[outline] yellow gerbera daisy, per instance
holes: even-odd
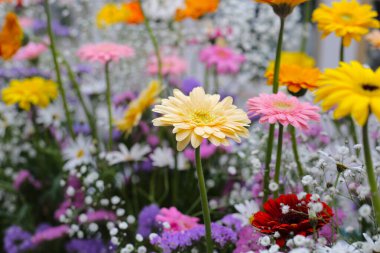
[[[97,15],[96,20],[97,25],[99,28],[103,28],[106,26],[114,25],[115,24],[125,22],[126,18],[127,18],[127,14],[124,7],[120,4],[111,3],[107,3],[100,9]]]
[[[343,38],[343,45],[347,47],[350,45],[352,38],[359,42],[362,36],[368,33],[370,28],[379,28],[380,24],[378,20],[376,20],[377,12],[372,10],[372,6],[368,4],[361,4],[354,0],[350,1],[344,0],[340,2],[333,2],[331,7],[324,4],[322,4],[314,11],[312,20],[318,24],[318,29],[322,31],[322,37],[325,37],[331,33],[335,32],[336,36]]]
[[[156,81],[152,81],[146,89],[140,93],[139,97],[130,103],[128,107],[124,113],[123,119],[119,120],[116,124],[117,128],[122,131],[126,132],[129,134],[132,130],[139,122],[144,111],[150,106],[156,102],[157,98],[160,93],[162,88],[160,82]]]
[[[1,56],[4,60],[8,60],[11,59],[22,45],[23,36],[23,32],[21,27],[18,21],[17,15],[11,12],[5,16],[5,21],[1,32],[0,33],[0,58]]]
[[[173,133],[176,133],[177,149],[181,152],[190,143],[195,148],[199,147],[203,139],[207,139],[215,145],[229,145],[228,137],[237,142],[241,141],[240,137],[248,137],[249,131],[245,128],[249,126],[250,122],[246,113],[232,104],[234,99],[227,97],[220,101],[220,95],[205,94],[203,87],[197,87],[187,96],[177,89],[174,90],[174,96],[167,99],[162,100],[162,104],[154,107],[153,111],[162,114],[162,116],[153,120],[154,126],[174,126]]]
[[[256,0],[256,2],[261,3],[263,3],[271,5],[275,13],[281,17],[285,17],[289,15],[293,10],[296,6],[307,1],[308,0]]]
[[[303,53],[295,52],[283,52],[281,55],[281,61],[279,77],[279,83],[282,85],[286,85],[289,91],[293,93],[297,93],[301,91],[301,89],[308,89],[312,90],[318,86],[318,81],[320,76],[320,72],[318,68],[314,68],[315,62],[313,58]],[[274,61],[271,61],[264,76],[267,78],[267,83],[271,85],[273,84],[274,72]]]
[[[52,100],[56,99],[58,95],[57,85],[55,82],[39,77],[33,77],[28,79],[20,80],[11,80],[10,85],[2,90],[2,98],[5,104],[9,105],[17,103],[20,108],[24,110],[30,110],[31,105],[39,106],[44,108],[48,106]]]
[[[361,65],[358,61],[353,61],[349,63],[341,62],[339,67],[335,69],[327,69],[323,75],[319,85],[321,85],[315,93],[317,102],[321,100],[322,109],[325,111],[334,108],[334,118],[337,119],[344,117],[350,114],[359,125],[363,126],[367,120],[369,113],[373,112],[380,121],[380,68],[374,71]]]

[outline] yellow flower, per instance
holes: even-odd
[[[219,0],[209,0],[205,1],[195,0],[185,0],[185,4],[183,9],[179,9],[177,10],[175,20],[177,21],[181,21],[187,18],[198,19],[208,13],[212,13],[216,11],[218,7],[219,3]]]
[[[133,127],[138,124],[144,111],[149,107],[156,102],[157,98],[160,93],[162,88],[160,82],[156,81],[152,81],[146,89],[140,93],[139,97],[130,103],[127,109],[124,113],[123,119],[119,120],[116,124],[117,128],[122,131],[129,133],[132,131]]]
[[[378,30],[373,30],[373,31],[366,35],[365,39],[375,48],[379,49],[380,47],[380,31]]]
[[[339,67],[335,69],[327,69],[322,76],[320,83],[320,87],[315,93],[317,102],[321,100],[322,109],[325,111],[334,108],[334,118],[337,119],[344,117],[350,114],[360,126],[364,126],[370,112],[374,113],[376,117],[380,120],[380,68],[374,71],[361,65],[358,61],[353,61],[349,63],[341,62]]]
[[[370,28],[380,28],[380,23],[376,20],[377,12],[372,10],[371,4],[361,4],[354,0],[350,1],[344,0],[340,2],[333,2],[331,7],[321,3],[320,7],[315,10],[312,17],[313,21],[317,23],[318,29],[322,31],[322,37],[325,37],[331,33],[335,32],[336,36],[343,38],[343,45],[347,47],[350,45],[352,38],[359,42],[362,36],[368,33]]]
[[[248,137],[249,133],[246,127],[248,127],[250,122],[245,112],[234,105],[232,97],[227,97],[220,101],[220,95],[205,94],[203,87],[197,87],[187,96],[177,89],[174,90],[174,97],[162,100],[162,105],[156,105],[153,111],[162,114],[162,116],[153,120],[154,126],[174,126],[173,133],[176,133],[177,149],[181,152],[190,143],[195,148],[199,147],[203,139],[207,139],[215,145],[229,145],[228,137],[237,142],[241,141],[240,137]]]
[[[269,4],[273,9],[275,13],[281,17],[285,17],[289,15],[293,10],[296,6],[307,1],[308,0],[256,0],[256,2],[261,3]]]
[[[297,93],[301,91],[301,89],[309,89],[311,90],[318,87],[318,81],[320,76],[320,72],[318,68],[314,68],[315,62],[313,58],[303,53],[295,52],[283,52],[281,55],[281,61],[279,77],[279,83],[282,85],[286,85],[289,91],[293,93]],[[271,61],[264,76],[267,78],[267,83],[271,85],[273,84],[274,70],[274,61]]]
[[[1,57],[5,60],[11,59],[22,45],[23,36],[23,32],[21,27],[18,21],[17,15],[11,12],[6,15],[4,24],[1,32],[0,33],[0,57]]]
[[[56,82],[39,77],[33,77],[28,79],[20,80],[12,80],[8,86],[2,90],[2,98],[5,104],[9,105],[17,103],[20,108],[24,110],[30,110],[31,105],[38,106],[44,108],[48,106],[52,100],[56,99],[58,95],[57,86]]]
[[[99,28],[103,28],[106,26],[114,25],[114,24],[126,22],[125,21],[127,17],[127,14],[124,8],[121,4],[109,3],[103,6],[99,11],[97,15],[96,20],[97,25]]]

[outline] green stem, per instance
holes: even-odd
[[[296,133],[295,127],[291,126],[289,128],[290,135],[291,133],[292,148],[294,156],[296,162],[299,179],[302,179],[304,175],[302,164],[300,161],[297,144]],[[303,187],[305,192],[309,192],[309,189],[307,185],[304,185]]]
[[[277,46],[276,52],[276,56],[274,69],[273,88],[273,93],[277,93],[279,88],[279,76],[281,59],[281,55],[283,39],[284,29],[285,22],[285,18],[281,16],[280,21],[280,28]]]
[[[272,152],[273,147],[274,135],[275,126],[276,125],[272,124],[270,126],[268,139],[266,153],[265,165],[264,176],[264,190],[263,203],[265,203],[267,201],[269,194],[270,171],[270,167]]]
[[[112,109],[111,90],[111,84],[110,79],[109,66],[110,62],[108,62],[105,64],[105,68],[106,88],[106,95],[108,114],[109,134],[108,147],[110,151],[112,149],[113,139],[113,122]]]
[[[64,59],[63,58],[63,63],[66,67],[68,74],[70,80],[73,86],[75,92],[84,111],[89,125],[91,129],[91,131],[93,138],[96,142],[97,143],[98,141],[96,123],[95,119],[92,115],[85,102],[78,83],[74,74],[68,62]]]
[[[150,24],[149,20],[146,16],[144,11],[142,7],[142,2],[143,1],[139,0],[139,2],[142,12],[144,19],[144,24],[149,36],[154,48],[155,54],[157,59],[158,69],[158,78],[161,84],[162,86],[163,84],[162,63],[159,46],[157,39],[154,34]]]
[[[211,234],[211,221],[209,209],[208,204],[207,194],[205,182],[202,167],[200,152],[200,147],[199,147],[195,149],[196,159],[196,166],[198,179],[198,183],[199,187],[201,200],[203,215],[205,225],[206,237],[207,253],[212,253],[213,251],[213,244]]]
[[[340,48],[340,53],[339,60],[340,62],[344,62],[344,49],[343,38],[341,39]]]
[[[312,5],[310,0],[306,2],[304,15],[303,24],[303,31],[301,43],[300,51],[304,53],[306,52],[307,44],[309,36],[308,30],[309,26],[311,13],[311,9]]]
[[[279,131],[278,135],[277,152],[276,156],[275,173],[274,180],[279,186],[280,171],[282,155],[283,134],[283,128],[284,128],[282,124],[279,124]],[[274,194],[274,197],[277,198],[278,196],[278,192],[277,190]]]
[[[50,49],[52,56],[54,64],[59,91],[62,98],[66,119],[70,135],[72,139],[75,139],[75,135],[74,133],[72,120],[67,101],[66,96],[65,90],[63,86],[60,69],[57,57],[57,52],[55,42],[55,37],[52,30],[51,17],[50,7],[49,4],[49,0],[45,0],[44,5],[45,12],[47,17],[47,30],[50,42]]]
[[[218,75],[216,67],[213,69],[214,85],[214,91],[215,93],[219,93],[219,82]]]
[[[380,197],[379,190],[377,184],[377,179],[373,166],[372,158],[371,157],[371,153],[368,135],[368,118],[367,121],[363,127],[362,130],[363,145],[364,151],[365,160],[367,173],[369,185],[370,185],[372,201],[374,210],[375,218],[378,228],[380,225]]]
[[[208,91],[209,93],[209,73],[210,71],[208,67],[206,67],[204,75],[204,86],[206,94]]]

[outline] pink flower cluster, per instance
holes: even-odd
[[[121,59],[129,58],[134,56],[134,50],[130,47],[126,45],[116,44],[117,43],[103,42],[105,43],[89,44],[83,46],[77,51],[77,55],[82,61],[97,62],[104,64],[111,62],[117,62]]]
[[[168,209],[166,208],[162,208],[159,213],[156,217],[156,221],[162,223],[166,223],[170,226],[168,227],[163,226],[166,231],[183,231],[188,230],[194,227],[199,225],[198,223],[199,219],[198,218],[185,215],[178,211],[175,207],[172,207]]]
[[[215,68],[219,74],[234,74],[238,72],[242,63],[245,61],[245,57],[242,55],[235,52],[231,49],[227,47],[224,47],[216,45],[212,45],[203,49],[200,53],[200,58],[201,62],[205,63],[208,68]]]
[[[185,60],[176,55],[169,55],[171,56],[166,56],[162,57],[161,61],[162,63],[162,74],[165,75],[173,75],[178,76],[186,72],[187,68],[187,64]],[[158,62],[156,57],[153,57],[148,61],[147,70],[150,75],[156,75],[158,72]]]
[[[30,42],[25,46],[19,49],[15,56],[14,57],[15,60],[30,60],[38,58],[40,55],[46,51],[47,51],[47,47],[46,45],[42,43],[38,43]]]
[[[282,93],[277,94],[261,94],[257,97],[252,98],[248,100],[248,111],[251,116],[260,116],[259,123],[268,123],[272,124],[279,123],[284,126],[291,125],[295,127],[303,130],[307,130],[309,121],[320,121],[319,108],[310,104],[306,102],[301,102],[295,97],[289,97]]]
[[[28,183],[36,189],[41,189],[42,186],[40,181],[36,180],[31,173],[27,170],[21,170],[17,175],[13,183],[13,185],[14,189],[19,190],[24,183]]]
[[[49,241],[64,237],[65,236],[69,233],[69,226],[65,225],[59,225],[61,226],[51,227],[50,227],[41,231],[36,233],[32,238],[32,243],[35,244],[39,244],[46,241]]]

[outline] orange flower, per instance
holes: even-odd
[[[22,45],[23,36],[23,32],[21,27],[18,21],[16,14],[10,12],[6,15],[4,24],[1,32],[0,33],[0,55],[4,60],[8,60],[12,58],[13,56],[18,50]]]
[[[276,14],[281,17],[285,17],[289,15],[293,10],[296,6],[302,3],[308,1],[306,0],[256,0],[256,2],[261,3],[267,4],[271,6]]]
[[[205,1],[197,0],[186,0],[185,3],[185,7],[182,9],[178,9],[176,15],[175,20],[177,21],[181,21],[187,18],[198,19],[208,13],[211,13],[216,11],[218,7],[219,3],[219,0],[209,0]]]
[[[139,2],[135,1],[132,1],[124,4],[124,8],[126,12],[126,18],[125,22],[129,24],[139,24],[143,22],[144,20],[144,16],[140,5]]]
[[[375,48],[379,49],[380,47],[380,31],[378,30],[373,30],[373,31],[366,35],[365,39]]]

